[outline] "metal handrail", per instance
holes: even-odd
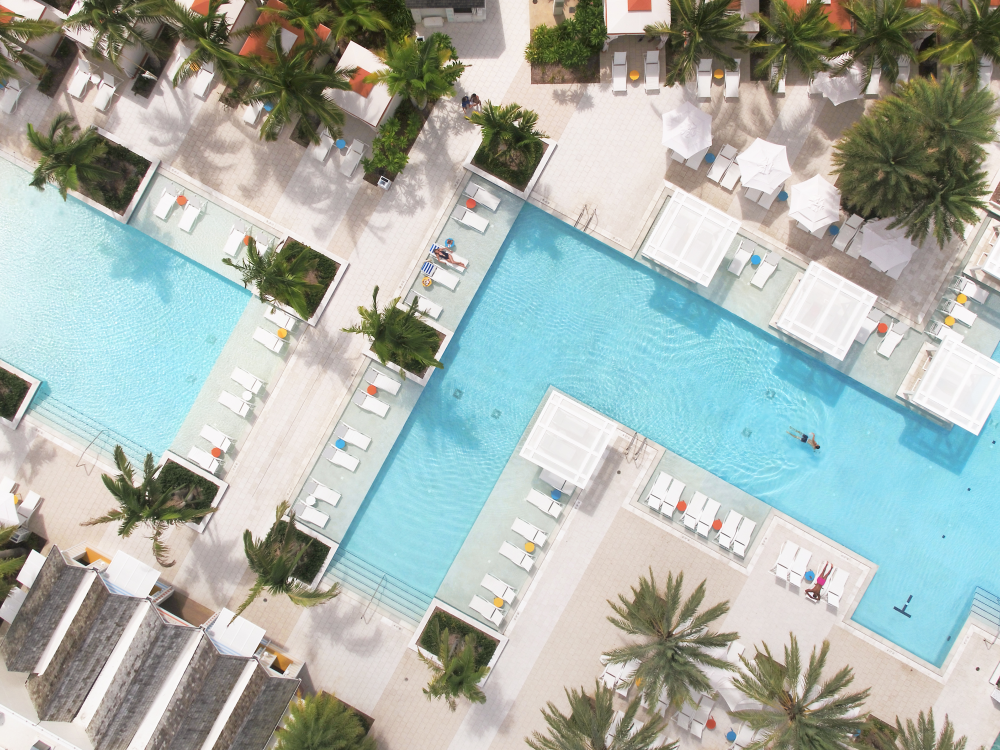
[[[76,465],[76,467],[80,467],[83,459],[87,451],[107,429],[103,427],[84,449],[80,456]]]
[[[630,441],[625,450],[624,455],[626,461],[628,461],[629,453],[631,449],[635,443],[637,439],[638,435],[637,431],[635,431]]]
[[[643,441],[639,447],[636,451],[633,457],[633,462],[638,466],[640,460],[648,441],[648,437],[644,437]]]
[[[591,221],[592,220],[597,217],[597,209],[595,208],[592,212],[585,225],[582,230],[585,234],[589,228]]]
[[[366,625],[370,620],[366,620],[365,617],[372,606],[380,590],[382,590],[383,586],[387,581],[387,574],[384,573],[371,598],[361,616],[361,619],[365,621]]]
[[[575,222],[574,223],[574,228],[578,227],[581,220],[588,210],[588,206],[589,205],[585,204],[582,209]]]

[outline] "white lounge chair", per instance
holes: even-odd
[[[744,243],[741,241],[733,258],[728,267],[728,271],[738,276],[740,276],[752,256],[752,252],[743,248]]]
[[[446,248],[445,248],[433,242],[428,252],[431,258],[439,263],[447,264],[449,268],[451,268],[460,273],[464,273],[469,264],[468,259]],[[447,250],[450,260],[445,260],[439,257],[435,254],[435,250]]]
[[[300,519],[320,528],[324,528],[329,520],[329,516],[314,508],[308,506],[303,503],[296,503],[292,509],[297,519]]]
[[[367,372],[365,376],[365,381],[370,384],[375,385],[377,389],[386,391],[391,395],[397,395],[401,387],[402,383],[380,371],[372,367]]]
[[[532,488],[526,499],[528,502],[554,518],[558,518],[561,513],[562,505],[547,495]]]
[[[673,479],[667,472],[660,471],[657,477],[647,496],[647,505],[653,509],[658,511],[663,501],[663,497],[666,493]]]
[[[353,403],[363,409],[384,418],[389,410],[389,405],[370,395],[359,389],[352,398]]]
[[[612,92],[627,92],[627,77],[628,73],[627,64],[627,55],[625,51],[613,53],[612,72]]]
[[[873,307],[863,321],[855,338],[855,341],[863,345],[865,344],[870,336],[877,327],[884,314],[881,310]]]
[[[503,542],[499,552],[501,555],[510,560],[515,564],[527,571],[531,570],[534,560],[532,556],[524,550],[507,542]]]
[[[741,58],[736,58],[736,69],[733,71],[725,70],[725,98],[739,98],[740,76]]]
[[[898,85],[902,85],[908,82],[910,74],[910,59],[904,55],[900,55],[897,62],[898,68],[898,72],[896,82]]]
[[[280,353],[286,342],[277,336],[262,328],[257,327],[253,336],[253,339],[275,353]]]
[[[840,251],[845,251],[847,247],[857,234],[861,225],[864,223],[864,219],[856,214],[854,214],[843,222],[838,233],[834,238],[833,243],[833,247]]]
[[[16,506],[16,511],[18,516],[21,520],[21,525],[27,524],[33,517],[38,507],[41,497],[36,491],[29,491],[24,498],[21,503]]]
[[[776,577],[779,581],[787,581],[789,577],[789,572],[799,548],[797,544],[786,540],[781,547],[778,558],[776,562],[774,570]]]
[[[865,96],[873,96],[877,97],[879,95],[879,91],[881,71],[880,67],[877,66],[873,68],[870,80],[865,92]]]
[[[243,122],[248,125],[255,125],[264,107],[263,102],[254,102],[247,105],[244,111]]]
[[[351,177],[364,155],[366,144],[358,139],[354,139],[348,148],[348,152],[343,158],[340,169],[341,173],[349,177]]]
[[[646,91],[658,91],[660,88],[660,81],[659,50],[648,50],[645,55],[645,62],[644,67],[645,79],[644,83]]]
[[[89,83],[92,70],[88,61],[84,59],[80,59],[69,84],[67,90],[70,95],[79,100],[83,100]]]
[[[205,203],[199,203],[193,200],[189,200],[184,207],[182,216],[178,226],[183,230],[190,233],[196,220],[205,209]]]
[[[344,440],[344,442],[355,446],[366,451],[371,443],[371,438],[364,434],[354,429],[345,423],[341,421],[334,431],[334,437]]]
[[[751,284],[756,287],[762,289],[769,279],[777,269],[777,263],[769,261],[772,254],[768,254],[765,258],[763,258],[751,280]]]
[[[783,76],[779,79],[776,94],[785,94],[786,76]],[[772,75],[776,75],[778,66],[777,64],[772,64]]]
[[[464,190],[463,194],[492,211],[496,211],[502,199],[494,195],[475,183],[469,182]]]
[[[944,313],[953,317],[959,322],[970,327],[975,323],[978,315],[970,310],[966,307],[955,300],[946,300],[941,308]]]
[[[697,171],[705,159],[710,147],[707,147],[702,150],[694,154],[684,162],[687,167]]]
[[[733,539],[733,544],[732,548],[734,553],[741,558],[745,557],[746,550],[756,525],[756,523],[748,518],[744,517]]]
[[[5,475],[0,483],[0,496],[8,494],[13,494],[17,484],[14,480],[6,476]]]
[[[421,274],[432,279],[435,283],[439,283],[451,290],[455,289],[461,278],[456,274],[446,270],[435,264],[429,261],[425,261],[421,267]]]
[[[265,319],[273,323],[279,328],[283,328],[288,331],[293,331],[297,323],[298,319],[289,314],[277,307],[272,306],[267,308],[264,315]]]
[[[707,538],[721,506],[721,504],[713,499],[708,499],[702,512],[699,516],[697,531],[698,535],[702,536]]]
[[[227,391],[223,391],[218,398],[218,402],[225,406],[238,415],[242,417],[246,416],[250,408],[250,404],[237,396]]]
[[[315,480],[312,480],[315,486],[310,494],[307,498],[306,504],[311,505],[317,500],[321,500],[335,507],[341,498],[341,494],[322,484]]]
[[[232,440],[218,429],[207,424],[203,426],[199,436],[205,439],[213,446],[226,453],[232,444]]]
[[[707,176],[710,181],[719,182],[732,164],[738,153],[737,149],[731,145],[727,144],[721,150],[712,164]]]
[[[474,595],[470,604],[470,608],[482,616],[488,621],[499,627],[503,619],[503,615],[502,611],[489,602],[477,595]]]
[[[359,464],[359,459],[334,446],[328,446],[322,456],[335,465],[339,466],[346,469],[351,472],[355,472]]]
[[[931,319],[925,332],[932,338],[942,343],[947,338],[956,339],[960,344],[964,339],[964,335],[958,333],[952,328],[946,325],[941,321]]]
[[[478,215],[474,212],[469,210],[463,206],[458,206],[452,212],[451,217],[460,223],[484,234],[490,222],[484,217]]]
[[[729,550],[732,546],[733,542],[733,538],[738,528],[743,516],[736,511],[731,509],[728,513],[716,539],[717,542],[722,549]]]
[[[987,289],[979,286],[973,281],[967,278],[960,278],[955,289],[958,294],[964,294],[969,298],[983,304],[987,302],[989,298],[989,293]]]
[[[175,205],[178,194],[171,192],[164,188],[158,201],[154,211],[154,215],[161,220],[167,220],[170,212]]]
[[[993,63],[985,56],[981,58],[979,65],[979,86],[981,89],[985,89],[989,88],[992,77],[993,67]]]
[[[687,507],[683,517],[683,522],[685,527],[693,531],[697,529],[698,522],[701,514],[704,510],[709,498],[699,491],[696,491]]]
[[[117,81],[112,75],[105,73],[101,82],[98,88],[98,93],[95,99],[94,105],[97,110],[105,113],[109,107],[117,88]]]
[[[566,494],[571,494],[576,488],[566,480],[560,477],[554,473],[546,469],[542,469],[539,474],[539,479],[556,489]]]
[[[730,645],[726,656],[726,660],[731,663],[736,665],[740,665],[740,658],[745,651],[745,646],[738,641],[733,641]]]
[[[895,349],[905,336],[908,326],[897,321],[893,321],[890,325],[890,327],[883,340],[877,349],[878,354],[887,358],[890,358]]]
[[[215,73],[214,66],[209,62],[201,63],[199,70],[193,77],[192,87],[192,91],[194,95],[200,98],[205,98],[214,79]]]
[[[745,196],[750,200],[755,203],[759,200],[763,193],[761,190],[753,188],[745,188]]]
[[[735,187],[741,176],[741,169],[738,163],[734,161],[729,167],[720,182],[720,186],[729,191],[732,191]]]
[[[674,479],[664,497],[660,507],[660,512],[666,515],[672,515],[675,510],[677,505],[680,500],[682,493],[686,487],[685,483],[677,479]]]
[[[13,113],[23,89],[23,85],[18,79],[11,79],[7,84],[4,90],[3,96],[0,100],[0,111],[9,114]]]
[[[696,738],[701,739],[705,730],[706,724],[711,712],[711,705],[706,706],[700,706],[693,717],[690,732]]]
[[[849,575],[846,570],[840,568],[836,568],[830,577],[825,589],[828,604],[836,608],[838,608],[846,586]]]
[[[230,231],[223,248],[223,252],[230,257],[235,257],[239,252],[240,248],[244,245],[244,241],[248,234],[247,228],[239,224],[234,224]]]
[[[496,597],[500,598],[509,604],[513,601],[517,593],[515,589],[499,579],[487,573],[480,584]]]
[[[263,384],[262,381],[250,373],[237,367],[233,371],[231,375],[231,379],[240,385],[246,390],[254,394],[258,393]]]
[[[769,210],[778,196],[784,188],[784,182],[778,186],[770,193],[763,193],[757,201],[758,204],[767,210]]]
[[[748,724],[744,722],[737,733],[737,736],[734,742],[734,746],[738,748],[744,748],[753,743],[756,733]]]
[[[538,546],[544,546],[548,538],[547,534],[533,525],[517,517],[511,527],[513,531]]]
[[[425,315],[435,319],[439,318],[443,310],[442,307],[436,304],[427,298],[411,290],[404,300],[404,304],[408,306],[412,304],[415,299],[417,302],[417,309]]]
[[[797,587],[801,587],[802,582],[812,555],[811,551],[804,548],[799,548],[789,570],[789,583]]]
[[[328,130],[324,130],[320,135],[320,142],[317,144],[312,144],[309,150],[310,154],[313,158],[321,163],[325,161],[334,145],[335,140],[330,134]]]
[[[609,746],[613,744],[613,739],[618,730],[619,725],[624,718],[624,712],[620,710],[616,710],[613,716],[612,722],[608,730],[605,740],[605,745]]]
[[[197,447],[191,447],[188,453],[188,458],[192,460],[196,464],[210,473],[214,475],[220,465],[220,461],[207,452]]]
[[[698,98],[711,98],[712,68],[712,58],[700,58],[697,74],[697,94]]]

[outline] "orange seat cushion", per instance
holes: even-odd
[[[367,98],[374,85],[373,83],[367,83],[363,80],[371,73],[359,67],[356,73],[352,78],[350,82],[351,89],[363,97]]]
[[[651,0],[628,0],[628,11],[632,12],[635,11],[651,11]]]

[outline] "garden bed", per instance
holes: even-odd
[[[162,484],[167,487],[174,487],[183,490],[182,494],[186,495],[186,490],[192,490],[193,494],[189,506],[199,509],[204,509],[212,506],[212,503],[220,489],[218,485],[193,472],[173,461],[168,460],[163,465],[159,473],[159,478]]]
[[[408,162],[408,155],[433,109],[434,103],[430,104],[426,112],[414,108],[408,99],[404,99],[397,108],[393,116],[384,122],[372,144],[373,154],[371,158],[362,160],[362,165],[365,170],[363,179],[370,184],[377,185],[380,177],[384,176],[391,181],[395,180],[401,168],[395,171],[386,167],[387,157],[404,157],[403,166]],[[393,123],[399,123],[394,133],[383,132]]]
[[[438,651],[434,647],[432,634],[435,630],[435,626],[439,626],[441,631],[448,630],[451,636],[457,635],[467,638],[471,636],[476,653],[475,664],[476,669],[489,666],[500,643],[497,639],[478,629],[438,607],[434,610],[420,634],[417,642],[420,648],[436,657]]]
[[[303,127],[303,123],[309,122],[317,132],[323,132],[321,128],[321,121],[319,117],[312,113],[309,114],[299,119],[290,137],[291,140],[304,148],[314,144],[306,135]]]
[[[38,91],[51,98],[59,91],[70,68],[74,66],[77,58],[78,49],[75,43],[67,37],[63,37],[53,53],[53,62],[46,65],[45,70],[38,84]]]
[[[13,421],[31,388],[31,383],[10,371],[0,366],[0,417],[9,421]]]
[[[282,256],[290,260],[295,260],[303,252],[307,253],[308,257],[315,258],[316,262],[315,268],[307,275],[306,279],[309,283],[317,284],[318,288],[309,291],[305,294],[310,320],[320,308],[329,288],[336,278],[341,265],[329,257],[294,239],[289,238],[284,242],[281,252]]]
[[[543,142],[528,151],[517,154],[509,161],[489,156],[481,145],[471,160],[472,165],[509,184],[519,191],[524,191],[542,160],[550,144]]]
[[[291,575],[308,585],[310,585],[322,569],[331,548],[312,536],[305,533],[300,529],[296,527],[295,532],[296,541],[301,544],[309,544],[308,549]],[[277,538],[281,538],[285,534],[286,521],[279,521],[272,528],[265,539],[265,543],[269,544]]]
[[[577,68],[567,68],[557,63],[532,63],[530,84],[572,84],[576,83],[583,84],[600,83],[600,69],[599,54],[593,54],[584,65]]]
[[[107,154],[94,161],[97,165],[117,173],[114,177],[94,182],[81,182],[79,192],[117,214],[123,215],[130,204],[150,166],[150,162],[126,148],[107,139],[103,139],[107,145]]]

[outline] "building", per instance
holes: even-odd
[[[375,128],[392,114],[398,104],[398,97],[391,96],[385,84],[377,84],[365,83],[364,79],[370,74],[387,67],[373,52],[351,41],[337,64],[337,70],[355,70],[349,90],[328,89],[327,93],[330,99],[348,114]]]
[[[482,22],[486,20],[485,0],[405,0],[405,5],[410,11],[416,23],[422,23],[426,28],[431,29],[444,26],[446,22],[453,23]]]

